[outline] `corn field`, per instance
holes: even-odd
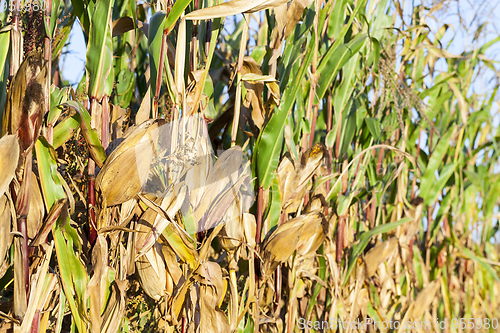
[[[396,332],[500,332],[500,212],[498,61],[489,57],[499,40],[486,33],[492,23],[480,17],[477,28],[467,30],[471,43],[459,43],[459,27],[446,20],[453,1],[353,0],[161,0],[154,2],[127,0],[5,0],[0,5],[0,332]],[[86,50],[85,73],[79,83],[69,84],[60,65],[72,31],[79,26],[83,32]]]

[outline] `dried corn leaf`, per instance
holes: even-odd
[[[30,187],[30,197],[29,210],[27,220],[28,238],[33,239],[38,232],[42,224],[43,218],[45,214],[45,208],[39,185],[37,179],[36,175],[32,172],[31,176]]]
[[[244,230],[242,227],[242,220],[243,214],[239,200],[234,200],[230,205],[224,216],[225,225],[221,232],[219,239],[221,245],[226,251],[231,252],[235,251],[245,240],[244,235]]]
[[[194,279],[200,284],[199,293],[199,312],[200,314],[199,329],[204,332],[230,332],[229,321],[225,314],[219,309],[219,305],[222,301],[226,292],[226,287],[221,268],[217,263],[208,261],[200,265],[193,275]]]
[[[92,263],[93,275],[87,286],[86,293],[86,298],[89,298],[89,303],[90,307],[89,310],[91,326],[93,331],[97,332],[101,331],[101,310],[105,302],[105,295],[107,284],[108,274],[109,268],[107,264],[109,255],[108,254],[108,245],[106,240],[102,235],[98,235],[96,242],[92,251]]]
[[[5,259],[7,253],[10,247],[11,242],[11,238],[10,234],[11,230],[12,216],[11,207],[8,196],[3,194],[0,198],[0,277],[2,277],[7,269],[8,265],[7,261]]]
[[[55,202],[52,206],[47,216],[37,231],[37,234],[34,236],[30,245],[33,246],[37,246],[46,241],[49,233],[52,229],[52,227],[57,220],[63,210],[67,211],[67,199],[63,198]]]
[[[190,13],[184,17],[188,20],[202,20],[225,17],[245,13],[252,13],[269,8],[273,8],[281,5],[287,2],[287,0],[256,0],[252,1],[244,0],[233,0],[214,6],[197,10]]]
[[[297,252],[299,255],[306,256],[315,253],[324,241],[328,230],[328,224],[322,213],[320,213],[320,210],[310,212],[316,217],[311,219],[307,220],[307,226],[303,230],[299,239],[297,248]]]
[[[388,240],[377,245],[368,251],[368,252],[364,257],[364,261],[366,269],[366,276],[370,277],[374,275],[379,265],[386,260],[398,250],[398,239],[395,237],[393,237]]]
[[[26,332],[31,331],[34,316],[36,311],[41,311],[45,301],[54,287],[57,280],[55,276],[52,274],[47,275],[50,261],[54,245],[53,241],[50,245],[46,247],[46,251],[42,261],[35,274],[31,276],[31,283],[29,303],[21,326],[21,332]],[[48,281],[45,280],[47,276]]]
[[[0,140],[0,156],[2,157],[0,160],[0,197],[4,194],[12,180],[19,162],[19,158],[20,148],[18,138],[14,135],[4,135]]]
[[[249,209],[253,203],[253,194],[250,176],[249,163],[243,164],[244,158],[243,153],[240,147],[236,146],[228,150],[223,152],[215,163],[211,164],[207,175],[205,179],[200,177],[194,184],[200,186],[192,192],[191,201],[191,206],[193,210],[192,218],[193,216],[196,229],[192,230],[188,229],[189,233],[197,232],[210,229],[215,227],[221,223],[227,222],[227,219],[232,219],[231,215],[226,214],[231,203],[236,200],[241,214]],[[184,216],[188,213],[185,209],[183,211]]]
[[[122,320],[125,314],[126,304],[125,298],[126,294],[127,281],[119,280],[115,280],[111,286],[111,295],[105,311],[102,317],[102,325],[101,332],[108,333],[112,333],[117,332],[121,330],[121,326]]]
[[[289,155],[283,159],[278,170],[278,174],[280,177],[280,189],[282,189],[282,206],[288,213],[295,212],[301,204],[309,183],[321,164],[323,160],[326,151],[326,147],[322,144],[318,143],[311,149],[306,150],[301,156],[300,170],[295,169],[289,164],[293,164],[290,155]],[[282,186],[281,179],[286,179]],[[292,172],[292,168],[296,171]]]
[[[274,9],[275,12],[276,24],[272,32],[270,46],[273,49],[278,50],[281,46],[284,40],[286,40],[302,17],[305,8],[306,8],[314,1],[310,0],[295,0],[289,3],[285,3],[279,6]],[[281,53],[279,52],[275,52],[269,62],[270,63],[274,63]]]
[[[429,309],[429,307],[434,300],[438,291],[440,287],[440,281],[436,280],[429,283],[424,289],[419,292],[417,297],[414,302],[413,310],[412,314],[414,319],[420,319],[422,315],[425,311]]]
[[[151,227],[144,236],[140,234],[136,241],[136,248],[140,255],[141,254],[147,252],[158,239],[163,231],[172,220],[172,217],[168,220],[157,214],[155,214],[155,220]],[[179,183],[169,191],[169,193],[164,197],[160,206],[169,217],[175,216],[183,204],[187,194],[187,186],[183,183]]]

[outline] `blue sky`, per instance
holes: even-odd
[[[447,1],[449,8],[445,14],[439,12],[435,14],[440,20],[452,25],[454,30],[459,32],[449,47],[450,52],[458,54],[465,48],[470,47],[475,32],[478,25],[486,17],[490,16],[488,27],[487,39],[492,39],[499,35],[500,29],[499,23],[500,15],[500,0],[493,1],[483,0],[479,1],[471,0],[469,1],[463,0],[457,1]],[[70,35],[69,46],[64,50],[69,52],[62,57],[60,63],[64,77],[72,84],[78,83],[84,73],[85,53],[85,44],[83,34],[78,21],[76,21]],[[500,61],[500,46],[495,46],[489,52],[490,58]],[[405,4],[406,9],[410,9],[412,5],[420,2],[407,0]],[[429,21],[428,23],[432,30],[438,29],[439,24]],[[453,31],[451,28],[445,37],[450,38]],[[458,14],[463,18],[461,26]],[[472,15],[476,12],[480,12],[478,16]],[[483,90],[486,87],[476,87]],[[232,22],[228,19],[227,23]]]

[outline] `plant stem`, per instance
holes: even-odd
[[[92,247],[97,237],[97,231],[95,211],[94,208],[96,204],[95,195],[95,162],[89,155],[88,162],[88,203],[89,225],[89,242]],[[95,120],[97,103],[98,103],[96,99],[92,97],[90,102],[91,116],[91,128],[95,128]]]
[[[236,143],[236,138],[239,124],[239,120],[240,114],[242,93],[241,90],[241,75],[246,47],[248,35],[249,25],[249,14],[244,14],[245,24],[240,43],[239,55],[238,59],[237,72],[236,85],[237,83],[236,91],[234,111],[232,127],[231,136],[231,146],[234,146]]]
[[[20,0],[14,0],[14,8],[12,20],[11,39],[11,57],[9,67],[9,78],[12,79],[17,72],[21,63],[23,54],[22,49],[22,35],[19,28],[20,14],[18,8],[20,8]]]
[[[158,118],[158,103],[161,87],[162,82],[163,70],[165,59],[166,45],[166,41],[168,30],[164,29],[162,37],[162,42],[160,50],[160,55],[158,67],[158,74],[156,80],[156,85],[154,94],[154,101],[152,111],[152,118],[154,119]]]
[[[263,188],[264,187],[260,186],[258,192],[257,212],[256,225],[256,244],[257,248],[260,245],[261,241],[262,224],[263,206]]]
[[[337,229],[336,250],[336,261],[340,272],[342,256],[343,248],[344,228],[344,216],[339,216],[339,220],[337,225]]]
[[[50,109],[50,90],[52,75],[52,53],[51,36],[46,35],[44,39],[44,58],[46,62],[48,77],[46,81],[45,94],[44,93],[45,110],[46,114]],[[52,0],[47,0],[45,15],[45,22],[46,26],[50,28],[50,22],[52,10]],[[47,140],[52,146],[53,142],[53,124],[49,124],[47,131]]]
[[[27,222],[27,217],[29,212],[30,190],[32,163],[32,156],[31,152],[28,152],[26,157],[23,178],[19,191],[19,194],[16,200],[16,210],[18,215],[17,224],[18,231],[22,234],[21,251],[22,250],[24,281],[27,296],[29,292],[29,262],[28,245]]]

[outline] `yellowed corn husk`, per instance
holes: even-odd
[[[288,213],[296,212],[300,206],[307,190],[310,186],[310,182],[313,176],[322,163],[326,149],[324,145],[318,142],[312,149],[307,150],[301,154],[299,167],[294,164],[289,154],[285,155],[278,168],[278,175],[280,183],[280,190],[282,197],[282,206],[286,211]]]
[[[313,211],[321,211],[323,208],[328,206],[328,205],[324,197],[320,194],[320,195],[313,196],[309,201],[304,209],[305,213]]]
[[[264,275],[271,274],[279,264],[285,262],[292,255],[294,251],[300,249],[300,252],[304,255],[317,250],[325,236],[323,229],[327,226],[322,213],[315,211],[300,216],[290,220],[277,227],[275,231],[266,240],[262,248],[263,266]]]
[[[314,214],[315,218],[308,220],[310,221],[305,222],[306,224],[300,236],[297,251],[298,255],[306,256],[316,252],[321,245],[324,241],[326,236],[328,225],[321,212],[319,211],[313,211],[312,214]]]
[[[146,294],[155,300],[158,301],[166,294],[166,285],[167,281],[166,277],[167,271],[166,272],[165,262],[160,244],[156,242],[154,246],[147,252],[136,260],[136,272],[138,275],[139,282]]]
[[[107,206],[112,206],[120,204],[133,198],[141,191],[141,177],[148,174],[149,169],[152,158],[152,150],[148,147],[151,143],[143,138],[147,133],[156,129],[166,121],[160,119],[147,121],[132,130],[125,136],[124,140],[110,155],[96,179],[96,188],[100,191],[102,198],[106,202]]]

